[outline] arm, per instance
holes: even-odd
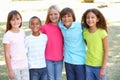
[[[103,61],[100,71],[99,77],[104,77],[105,73],[105,69],[107,64],[108,54],[108,36],[106,36],[103,40],[103,44],[104,52]]]
[[[10,79],[13,79],[14,77],[14,73],[12,69],[10,57],[10,45],[9,44],[5,44],[3,45],[4,47],[5,58],[7,69],[8,67],[8,74]]]
[[[45,26],[41,26],[40,31],[41,32],[45,34]]]

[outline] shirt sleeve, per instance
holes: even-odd
[[[108,36],[107,32],[104,30],[102,30],[102,36],[101,34],[103,40],[106,36]]]
[[[6,33],[3,37],[3,42],[1,43],[6,44],[10,44],[10,38],[9,34]]]
[[[28,48],[28,37],[26,37],[25,40],[25,48]]]

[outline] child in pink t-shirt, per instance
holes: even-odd
[[[45,52],[45,56],[47,64],[48,74],[48,76],[49,80],[62,80],[62,74],[63,58],[63,39],[62,34],[59,28],[58,23],[58,22],[60,18],[60,14],[58,8],[54,5],[53,5],[49,7],[47,16],[45,24],[42,26],[41,31],[42,32],[46,34],[48,38],[48,40]]]
[[[7,20],[6,28],[6,32],[3,38],[3,43],[5,56],[6,64],[8,71],[8,75],[10,80],[29,80],[28,64],[26,52],[25,54],[25,47],[24,42],[25,34],[23,30],[21,29],[20,29],[22,22],[22,18],[19,12],[15,10],[12,10],[14,11],[9,12]]]

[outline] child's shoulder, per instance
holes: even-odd
[[[10,31],[8,31],[3,35],[3,39],[6,38],[11,38],[11,34]]]
[[[47,24],[43,24],[42,27],[50,26],[52,24],[49,23],[45,23]]]
[[[74,27],[78,29],[81,29],[82,31],[82,26],[81,22],[78,22],[76,21],[72,23],[72,27]]]
[[[48,23],[47,24],[43,24],[41,27],[42,30],[47,30],[45,29],[49,28],[49,26],[52,26]]]
[[[83,33],[87,33],[88,31],[88,29],[83,29]]]
[[[41,36],[47,37],[47,35],[41,32]]]
[[[98,28],[98,31],[101,33],[107,33],[104,29]]]
[[[99,34],[103,35],[107,35],[109,34],[105,31],[107,30],[101,29],[99,27],[98,32],[99,30]]]
[[[43,24],[42,27],[46,26],[46,24]]]
[[[4,36],[10,34],[10,33],[9,29],[8,31],[4,33]]]
[[[76,26],[80,26],[81,27],[82,26],[81,22],[80,22],[74,21],[76,22],[71,23]]]
[[[29,35],[25,37],[25,40],[27,40],[31,38],[31,35]]]
[[[20,30],[19,28],[20,32],[25,32],[24,29],[20,28]]]
[[[4,35],[4,37],[9,37],[13,35],[13,34],[9,29]]]
[[[40,35],[43,40],[46,41],[48,40],[48,38],[46,34],[42,33]]]

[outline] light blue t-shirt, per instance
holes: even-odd
[[[65,47],[64,52],[64,62],[66,62],[72,64],[78,65],[85,64],[86,60],[86,46],[84,40],[83,41],[82,28],[81,23],[75,22],[73,22],[69,29],[66,28],[60,20],[59,25],[59,26],[62,32],[64,39],[64,49]]]
[[[46,35],[41,33],[39,36],[35,36],[31,35],[26,37],[25,42],[25,47],[27,48],[28,52],[28,64],[30,69],[35,68],[42,68],[46,67],[45,54],[45,50],[47,42],[47,40],[48,40]]]

